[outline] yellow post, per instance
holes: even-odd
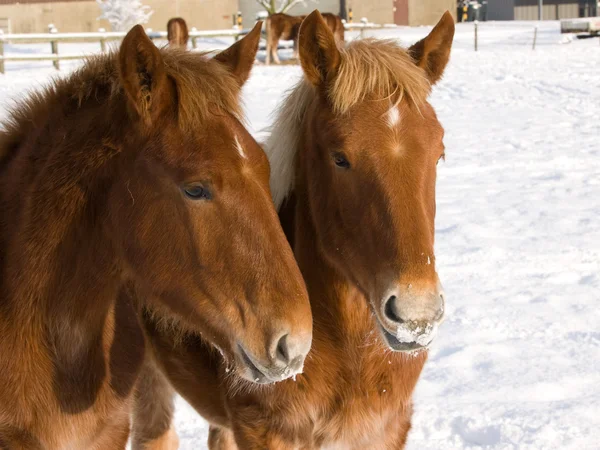
[[[239,30],[242,30],[243,19],[241,11],[238,11],[237,16],[237,25]]]
[[[352,23],[353,21],[353,13],[352,8],[349,8],[348,17],[348,23]]]

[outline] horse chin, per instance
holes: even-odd
[[[381,337],[389,349],[395,352],[401,352],[411,354],[415,354],[422,351],[426,351],[433,340],[433,337],[426,343],[421,342],[400,340],[397,336],[388,331],[383,325],[376,314],[374,314]]]
[[[422,345],[416,342],[404,342],[400,341],[397,337],[393,335],[386,330],[379,324],[379,329],[382,336],[388,348],[395,352],[414,353],[427,349],[429,344],[425,345]]]
[[[303,364],[303,360],[289,365],[283,368],[266,368],[249,355],[247,351],[239,344],[236,353],[236,358],[237,374],[242,378],[254,384],[264,385],[273,384],[293,377],[302,372]]]

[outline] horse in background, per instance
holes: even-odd
[[[339,15],[331,13],[323,13],[322,16],[327,25],[332,32],[337,42],[345,42],[345,30],[344,23]]]
[[[139,24],[126,35],[118,52],[96,56],[67,78],[59,80],[16,105],[0,133],[0,417],[0,447],[13,450],[102,449],[126,449],[133,401],[137,383],[153,374],[142,318],[150,310],[160,325],[204,336],[205,341],[222,352],[234,374],[251,382],[263,383],[281,380],[299,371],[311,344],[312,320],[305,285],[278,220],[269,189],[269,163],[264,153],[245,128],[239,94],[249,75],[259,45],[260,23],[250,34],[213,58],[176,49],[157,49]],[[147,441],[174,442],[168,428]]]
[[[266,50],[266,64],[270,64],[271,57],[276,64],[281,64],[277,51],[279,40],[292,40],[294,47],[294,58],[298,59],[298,37],[301,24],[306,16],[293,16],[281,13],[277,13],[269,16],[265,23],[267,39]],[[337,42],[344,42],[345,36],[344,24],[339,16],[331,13],[324,13],[322,16],[333,33]]]
[[[167,35],[169,46],[174,47],[180,47],[186,49],[188,44],[189,37],[189,33],[187,25],[185,20],[180,17],[176,17],[169,20],[167,24]]]
[[[313,315],[313,345],[301,375],[261,390],[229,375],[227,362],[200,341],[181,343],[151,320],[145,322],[155,355],[168,381],[210,423],[209,446],[211,450],[260,449],[277,450],[338,448],[349,449],[404,449],[411,422],[413,392],[427,357],[427,348],[443,318],[445,306],[434,253],[436,165],[444,157],[443,130],[428,99],[432,87],[441,77],[449,60],[455,21],[447,11],[428,36],[405,50],[394,41],[358,40],[341,49],[317,10],[306,18],[300,30],[299,52],[304,78],[288,95],[278,113],[266,149],[272,166],[271,187],[284,229],[291,243],[308,288]],[[133,422],[134,429],[143,426],[149,430],[173,418],[163,413],[160,383],[142,397],[154,406]]]

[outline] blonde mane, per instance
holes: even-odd
[[[392,40],[364,39],[350,43],[346,48],[340,48],[341,60],[337,75],[327,94],[334,113],[343,115],[354,106],[365,100],[380,100],[388,98],[398,103],[404,99],[417,107],[425,102],[431,90],[431,86],[423,70],[416,65],[407,51]],[[307,108],[318,93],[308,81],[303,79],[290,91],[276,113],[276,117],[265,145],[265,149],[271,165],[271,188],[274,201],[277,209],[293,188],[295,172],[295,160],[303,127],[303,122]]]

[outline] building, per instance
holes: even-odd
[[[0,0],[0,23],[4,28],[8,28],[10,22],[10,32],[19,33],[48,32],[48,24],[52,24],[61,32],[85,32],[96,31],[100,28],[110,29],[109,23],[97,20],[101,12],[95,0]],[[172,17],[181,16],[185,18],[190,28],[195,27],[199,29],[220,29],[229,28],[233,25],[232,16],[238,9],[238,0],[142,0],[144,4],[150,6],[154,12],[146,26],[156,30],[165,30],[167,21]]]
[[[543,0],[543,6],[542,11],[544,20],[554,20],[572,18],[597,16],[600,12],[600,2],[597,0]],[[539,0],[488,0],[487,17],[488,20],[538,20],[539,10]]]
[[[0,0],[0,28],[15,33],[47,32],[49,24],[53,24],[60,32],[85,32],[96,31],[100,28],[111,29],[107,21],[99,21],[100,10],[95,0]],[[352,10],[354,21],[359,22],[363,17],[374,23],[406,25],[434,25],[446,9],[456,15],[456,0],[320,0],[316,3],[309,0],[305,5],[299,4],[288,12],[295,15],[307,14],[317,8],[323,12],[332,12],[338,14]],[[144,4],[150,6],[154,12],[146,26],[155,30],[165,30],[167,21],[173,17],[180,16],[184,18],[190,28],[205,29],[221,29],[230,28],[233,24],[233,15],[239,10],[242,14],[244,27],[249,27],[253,25],[259,12],[263,10],[256,0],[142,0]]]
[[[432,25],[437,23],[444,12],[448,10],[455,16],[457,9],[457,0],[394,0],[394,23],[398,25],[420,26],[421,25]]]
[[[381,24],[391,24],[417,26],[422,25],[432,25],[436,23],[447,9],[454,15],[456,14],[456,0],[320,0],[316,3],[308,0],[305,5],[299,4],[287,13],[294,15],[305,15],[318,8],[321,12],[329,12],[339,14],[344,18],[344,4],[347,13],[352,10],[353,22],[358,22],[365,17],[369,22]],[[244,26],[250,26],[254,21],[257,14],[263,10],[255,0],[239,0],[239,7],[244,19]]]

